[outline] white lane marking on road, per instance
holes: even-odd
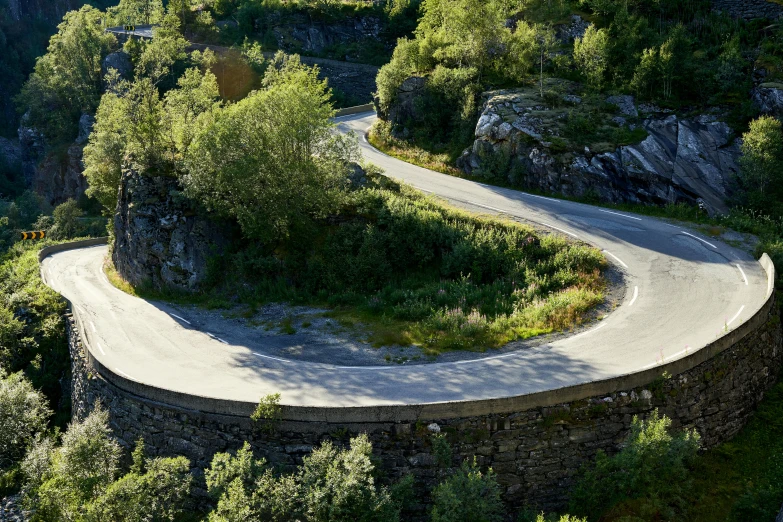
[[[363,370],[385,370],[394,369],[398,366],[385,366],[381,367],[377,366],[358,366],[360,367],[352,366],[334,366],[333,369],[340,369]]]
[[[634,289],[633,296],[631,301],[629,304],[629,306],[633,306],[638,297],[638,286],[635,286]]]
[[[260,354],[256,352],[253,352],[253,354],[262,358],[264,358],[282,362],[289,363],[296,363],[296,361],[292,361],[288,360]]]
[[[539,224],[543,225],[548,227],[559,231],[578,239],[578,236],[561,228],[552,225],[544,222],[539,222]]]
[[[666,357],[662,357],[660,361],[655,362],[642,367],[641,369],[644,370],[657,366],[664,364],[667,360],[671,360],[679,356],[688,352],[689,350],[687,346],[686,348],[676,353],[670,355]]]
[[[604,322],[594,328],[581,333],[575,336],[569,338],[569,340],[572,340],[594,332],[606,326],[607,323]]]
[[[699,241],[708,245],[714,249],[718,249],[716,248],[718,247],[711,243],[696,236],[685,231],[681,231],[682,234],[686,235],[698,240]]]
[[[483,208],[503,213],[508,213],[508,212],[497,208],[477,203],[473,202],[468,202],[469,204]]]
[[[105,356],[106,354],[103,348],[99,342],[96,342],[97,345],[101,353]]]
[[[189,325],[193,324],[189,321],[175,314],[171,313],[169,313],[169,315]]]
[[[743,270],[739,264],[736,264],[737,267],[741,273],[744,280],[745,285],[747,286],[749,285],[748,280]]]
[[[527,193],[522,193],[523,196],[526,196],[535,198],[542,199],[552,202],[561,203],[562,201],[557,199],[540,196]]]
[[[481,362],[485,361],[505,358],[514,356],[519,354],[516,352],[511,353],[490,357],[483,358],[470,360],[458,361],[451,363],[455,365],[466,364]]]
[[[739,311],[733,316],[731,320],[729,320],[726,324],[726,326],[728,326],[738,318],[743,311],[745,307],[745,305],[742,305]]]
[[[610,252],[606,250],[603,250],[603,254],[604,253],[612,257],[613,258],[625,268],[627,269],[628,267],[628,265],[621,260],[616,256]]]
[[[206,333],[209,337],[214,339],[224,344],[229,344],[229,343],[222,339],[209,332],[206,332]]]
[[[93,332],[96,333],[97,331],[95,326],[93,322],[91,321],[90,320],[90,325]]]
[[[134,381],[139,382],[141,382],[136,379],[128,374],[124,372],[118,368],[115,367],[115,371],[127,378]]]
[[[602,212],[619,216],[629,219],[640,221],[642,221],[642,219],[624,214],[611,211],[603,209],[596,209]]]

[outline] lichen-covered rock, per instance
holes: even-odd
[[[131,79],[133,68],[129,55],[123,51],[119,51],[108,54],[103,61],[101,66],[102,78],[112,69],[116,70],[120,77],[124,79]]]
[[[53,206],[70,199],[80,199],[84,194],[88,185],[83,173],[83,149],[87,142],[94,123],[94,116],[87,114],[81,114],[78,137],[64,152],[48,150],[44,136],[34,128],[27,126],[27,118],[23,117],[18,131],[20,151],[20,160],[26,186],[40,195]]]
[[[761,113],[772,115],[779,119],[783,119],[783,84],[763,83],[753,90],[752,95],[753,101]]]
[[[114,242],[112,257],[115,267],[122,277],[134,285],[151,285],[154,289],[171,288],[188,291],[196,290],[206,277],[210,257],[222,253],[233,239],[234,229],[227,223],[209,218],[181,193],[181,188],[176,178],[165,176],[149,176],[127,167],[122,176],[114,222]]]
[[[701,206],[712,213],[725,213],[732,179],[738,169],[739,147],[729,126],[710,114],[686,119],[645,107],[644,113],[655,112],[642,118],[632,96],[612,96],[605,101],[617,107],[615,115],[606,114],[604,125],[641,133],[638,142],[615,147],[607,143],[577,144],[565,139],[570,108],[549,105],[530,89],[488,93],[475,130],[475,141],[457,161],[457,166],[471,175],[491,175],[483,170],[498,165],[493,156],[511,156],[504,181],[536,189],[577,197],[596,196],[602,201],[659,204],[683,202]]]
[[[403,125],[409,120],[415,120],[418,116],[418,101],[423,95],[425,91],[426,81],[424,77],[413,76],[406,79],[398,89],[397,95],[394,102],[386,114],[379,106],[378,108],[380,118],[396,124]]]
[[[579,15],[572,15],[570,23],[561,25],[556,28],[556,35],[559,40],[564,43],[573,43],[575,39],[583,37],[590,24]]]
[[[382,24],[379,18],[370,16],[347,18],[341,21],[327,24],[314,22],[305,18],[281,21],[285,22],[271,28],[280,49],[292,52],[302,52],[306,54],[321,54],[329,47],[340,44],[344,45],[370,40],[376,40],[380,37],[382,30]],[[351,59],[349,55],[344,58]]]

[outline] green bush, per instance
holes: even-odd
[[[272,522],[296,520],[311,522],[391,522],[399,520],[400,506],[393,500],[388,488],[376,486],[373,475],[374,466],[371,460],[372,447],[365,434],[351,439],[350,448],[341,450],[326,442],[303,459],[303,464],[295,474],[275,475],[262,460],[255,460],[247,443],[234,456],[223,453],[216,454],[209,469],[205,473],[210,494],[217,500],[217,507],[209,515],[209,521],[268,520]]]
[[[483,474],[474,460],[471,464],[465,461],[457,471],[435,487],[432,493],[433,503],[431,518],[431,522],[460,522],[464,521],[479,522],[499,522],[503,520],[504,508],[500,495],[501,491],[494,474],[491,469]]]
[[[0,368],[0,419],[0,474],[19,462],[36,436],[45,430],[48,420],[52,413],[43,394],[33,388],[32,384],[21,372],[8,375]],[[0,328],[2,328],[2,318],[0,318]],[[0,331],[0,343],[3,335]]]
[[[629,435],[620,452],[610,458],[600,450],[594,464],[583,469],[579,480],[572,493],[570,503],[571,512],[593,519],[598,519],[616,510],[620,513],[633,513],[646,519],[678,519],[687,506],[687,494],[690,482],[688,468],[699,451],[699,435],[695,431],[685,431],[673,435],[668,432],[672,421],[665,416],[660,417],[656,409],[646,421],[634,417]]]

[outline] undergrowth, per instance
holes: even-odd
[[[603,301],[604,284],[600,273],[607,264],[598,250],[551,235],[539,236],[531,229],[513,222],[479,217],[443,205],[407,187],[385,181],[355,192],[340,214],[318,224],[306,240],[267,251],[263,246],[250,244],[213,260],[208,281],[200,293],[191,295],[135,289],[140,295],[215,307],[243,304],[253,308],[269,302],[327,306],[334,317],[368,325],[374,345],[418,344],[430,353],[459,349],[482,350],[540,334],[572,328],[582,322],[593,307]]]

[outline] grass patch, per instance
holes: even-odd
[[[375,346],[417,344],[431,354],[451,350],[480,350],[500,346],[512,340],[573,328],[585,320],[592,308],[603,301],[604,283],[601,272],[608,265],[599,250],[552,235],[538,236],[532,229],[510,221],[480,217],[448,207],[414,190],[371,175],[371,186],[350,194],[350,200],[339,213],[318,223],[305,239],[270,250],[259,244],[238,245],[237,250],[214,260],[210,284],[197,294],[151,292],[136,288],[139,295],[207,306],[216,302],[254,307],[270,302],[327,307],[339,328],[352,329],[359,324],[369,331],[370,340]],[[289,334],[294,328],[290,321],[279,326]]]
[[[388,155],[409,163],[417,165],[427,169],[458,177],[465,177],[465,174],[453,165],[463,149],[458,146],[441,146],[439,151],[431,151],[426,148],[413,145],[407,141],[395,138],[391,133],[391,124],[379,118],[368,132],[367,138],[369,143],[379,150]]]

